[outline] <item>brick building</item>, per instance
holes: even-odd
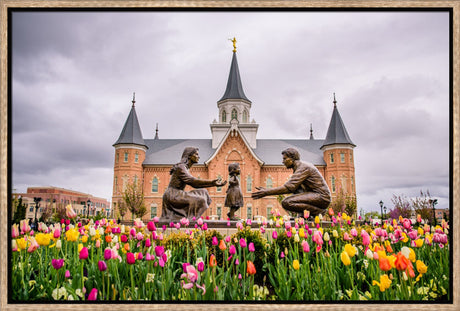
[[[101,215],[105,217],[111,217],[111,205],[106,199],[95,197],[89,194],[67,189],[49,186],[51,187],[30,187],[27,189],[27,193],[16,193],[14,194],[17,198],[22,196],[23,204],[27,204],[26,219],[35,220],[35,203],[34,198],[42,198],[39,203],[40,207],[37,211],[37,219],[39,219],[43,210],[46,206],[50,206],[54,209],[58,206],[64,206],[71,205],[77,214],[84,216],[88,215],[91,216]],[[89,201],[89,210],[87,209],[88,205],[88,199]]]
[[[251,199],[251,193],[259,186],[270,188],[282,185],[293,172],[282,165],[281,151],[289,147],[296,147],[301,155],[301,160],[313,163],[325,177],[334,199],[340,188],[345,193],[356,197],[354,160],[353,151],[355,146],[349,136],[339,113],[334,95],[332,115],[325,139],[315,139],[310,126],[310,136],[303,139],[257,139],[258,123],[250,119],[252,102],[247,98],[243,90],[236,53],[234,49],[227,84],[224,94],[217,102],[217,119],[210,124],[211,139],[160,139],[157,130],[154,139],[144,139],[141,132],[135,108],[135,99],[133,98],[131,110],[118,139],[115,143],[113,192],[112,203],[115,211],[122,200],[122,193],[127,185],[136,181],[142,185],[148,211],[143,219],[149,219],[155,216],[161,216],[162,196],[168,186],[170,177],[169,172],[173,164],[178,163],[185,147],[190,146],[199,147],[200,161],[191,168],[192,175],[203,179],[228,178],[228,165],[237,161],[241,168],[240,184],[244,198],[244,206],[236,213],[242,218],[252,218],[257,215],[266,217],[273,209],[279,209],[282,214],[287,214],[281,207],[276,197],[267,197],[257,200]],[[203,216],[210,216],[214,218],[225,218],[229,208],[224,207],[226,190],[225,186],[221,188],[207,188],[213,201],[209,209]],[[129,211],[125,218],[131,218]]]

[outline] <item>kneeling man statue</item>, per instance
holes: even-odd
[[[302,218],[306,209],[312,217],[320,214],[324,214],[331,201],[331,194],[326,182],[316,167],[312,164],[300,160],[300,155],[297,149],[293,148],[288,148],[282,152],[283,163],[287,168],[293,168],[293,174],[285,184],[276,188],[266,189],[262,187],[256,187],[257,191],[252,194],[252,199],[259,199],[266,196],[286,194],[293,193],[281,202],[284,209],[290,212],[297,212]]]

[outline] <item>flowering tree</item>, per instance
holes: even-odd
[[[134,220],[134,216],[141,217],[146,213],[146,208],[144,204],[144,195],[141,186],[136,182],[127,185],[125,190],[123,193],[123,200],[126,205],[127,209],[131,212],[132,218]]]

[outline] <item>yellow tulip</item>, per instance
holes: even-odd
[[[81,241],[84,243],[86,243],[88,240],[88,236],[84,235],[81,237]]]
[[[390,287],[392,281],[389,278],[386,274],[384,274],[380,276],[380,282],[373,280],[372,285],[378,285],[380,289],[381,292],[383,292]]]
[[[346,244],[345,247],[345,251],[348,255],[350,257],[354,257],[356,253],[357,252],[355,247],[354,247],[350,244]]]
[[[423,239],[418,239],[416,240],[415,241],[416,247],[420,248],[421,247],[423,246]]]
[[[294,270],[298,270],[300,267],[299,261],[297,259],[293,261],[292,265],[294,269]]]
[[[319,224],[320,222],[320,220],[318,216],[315,216],[314,222],[316,223],[314,224]]]
[[[341,260],[343,264],[347,266],[351,264],[351,261],[349,256],[347,252],[345,251],[344,250],[341,254]]]
[[[75,241],[77,241],[80,234],[79,235],[79,231],[74,228],[72,228],[65,232],[67,241],[77,242]]]
[[[49,245],[51,240],[51,235],[49,234],[40,233],[36,234],[35,238],[37,242],[40,246],[47,246]]]
[[[416,255],[413,249],[411,248],[409,248],[410,253],[409,254],[409,258],[408,258],[411,262],[415,262],[416,260]]]
[[[27,248],[27,242],[24,238],[21,238],[16,240],[17,242],[17,244],[20,250],[23,250]]]
[[[422,261],[418,260],[416,261],[416,265],[417,271],[421,274],[423,274],[427,272],[427,268],[428,268]]]
[[[82,251],[83,246],[84,245],[80,243],[79,245],[78,243],[78,253],[80,253],[81,249]]]
[[[305,236],[305,232],[304,228],[300,228],[299,231],[299,237],[304,238]]]

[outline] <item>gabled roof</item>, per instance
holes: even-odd
[[[142,135],[134,105],[134,99],[133,104],[131,110],[125,123],[121,133],[117,141],[112,145],[115,146],[121,144],[134,144],[144,146],[146,146]]]
[[[146,139],[145,142],[148,148],[143,165],[172,165],[180,161],[180,158],[185,147],[192,146],[199,148],[200,159],[198,163],[204,165],[216,152],[219,148],[212,148],[212,139]],[[257,139],[257,148],[254,149],[250,148],[258,161],[262,161],[265,165],[282,165],[282,158],[281,151],[289,147],[293,147],[298,149],[302,160],[321,166],[326,165],[323,158],[323,153],[320,149],[323,144],[324,140],[316,140],[299,139],[295,140],[283,139]]]
[[[334,94],[334,107],[333,112],[327,133],[326,137],[322,146],[323,147],[330,145],[337,144],[348,144],[354,147],[356,146],[351,140],[348,134],[344,124],[337,108],[335,97]]]
[[[218,102],[228,99],[242,99],[246,101],[251,102],[244,93],[240,76],[237,59],[236,52],[233,52],[233,56],[230,69],[227,85],[225,92],[223,96]]]
[[[251,154],[261,166],[264,164],[264,161],[259,158],[254,152],[252,148],[250,146],[245,137],[239,129],[238,127],[231,127],[227,132],[222,140],[209,159],[204,162],[207,166],[211,160],[216,156],[222,147],[224,143],[232,131],[236,131],[238,134],[242,139],[246,147],[249,151]]]

